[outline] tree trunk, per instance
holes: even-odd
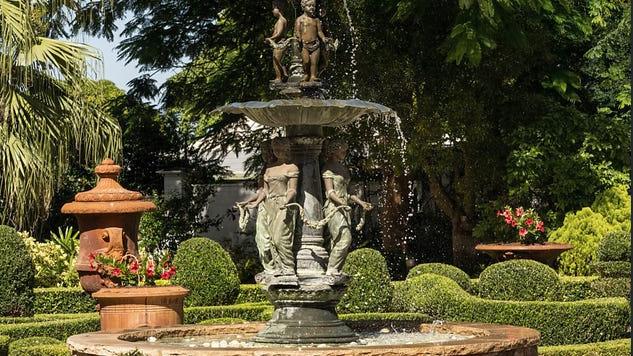
[[[472,226],[466,217],[458,214],[451,218],[452,226],[452,240],[453,260],[453,264],[463,270],[469,272],[473,271],[476,263],[474,246],[475,248],[475,243],[472,234]]]

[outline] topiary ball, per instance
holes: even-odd
[[[6,226],[0,226],[0,316],[31,316],[34,314],[33,310],[34,298],[35,268],[26,246],[14,228]]]
[[[451,265],[440,263],[427,263],[418,265],[411,269],[407,275],[407,279],[424,274],[435,274],[447,277],[455,281],[463,289],[467,291],[471,291],[471,285],[470,278],[467,273],[456,267]]]
[[[494,264],[485,269],[481,274],[479,280],[479,291],[481,296],[485,298],[501,300],[531,301],[555,299],[560,287],[560,282],[558,274],[553,269],[546,265],[532,260],[522,260],[518,259]]]
[[[597,257],[598,261],[605,262],[625,261],[628,262],[631,260],[631,235],[625,231],[614,231],[605,235],[605,237],[598,243]]]
[[[447,277],[434,274],[422,274],[406,280],[402,288],[402,298],[407,300],[407,311],[427,314],[433,319],[437,319],[446,320],[454,317],[458,318],[462,307],[468,309],[468,301],[475,298],[462,289],[456,282]]]
[[[392,300],[393,290],[387,264],[384,258],[378,251],[372,249],[364,248],[351,252],[347,257],[345,264],[343,268],[343,272],[349,275],[351,279],[346,292],[338,304],[338,311],[342,313],[385,312],[388,310]]]
[[[218,243],[207,238],[193,238],[181,243],[172,262],[176,269],[176,273],[173,279],[173,283],[189,289],[191,294],[185,299],[185,306],[204,306],[233,304],[238,296],[240,283],[237,270],[228,253]]]

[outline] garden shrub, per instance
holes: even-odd
[[[471,289],[470,278],[467,273],[456,267],[451,265],[440,263],[427,263],[425,264],[421,264],[416,266],[410,270],[407,276],[407,279],[423,274],[427,274],[428,273],[441,275],[449,278],[453,280],[458,283],[463,290],[470,291]]]
[[[617,340],[586,344],[579,344],[555,346],[538,347],[538,354],[541,356],[622,356],[631,354],[631,339],[621,339]]]
[[[340,314],[339,319],[343,321],[355,331],[359,331],[372,330],[376,331],[385,328],[392,328],[395,326],[399,328],[415,329],[419,329],[419,325],[425,323],[429,323],[433,321],[428,315],[420,313],[355,313],[351,314]]]
[[[621,261],[630,262],[631,258],[631,238],[630,233],[621,230],[619,231],[613,231],[607,234],[598,244],[597,256],[597,260],[603,262],[608,262]]]
[[[598,278],[594,276],[584,277],[585,276],[580,277],[562,276],[560,279],[560,288],[556,299],[560,301],[573,301],[596,298],[595,292],[590,284]]]
[[[553,231],[549,237],[549,241],[561,243],[569,243],[573,245],[573,249],[563,253],[559,258],[559,271],[564,274],[569,275],[591,275],[591,264],[595,261],[597,246],[602,237],[611,231],[616,230],[616,227],[607,221],[602,214],[594,212],[591,208],[586,207],[575,213],[567,214],[561,227]]]
[[[38,345],[21,348],[16,350],[9,353],[9,356],[71,356],[71,352],[65,344],[61,343],[62,344],[48,345]]]
[[[26,246],[35,268],[35,287],[39,287],[44,288],[60,286],[77,286],[79,283],[79,277],[73,262],[60,246],[52,242],[38,242],[26,232],[20,232],[19,234]]]
[[[546,265],[532,260],[523,260],[517,259],[494,264],[485,269],[481,274],[479,280],[479,292],[482,297],[491,299],[502,300],[530,301],[555,299],[560,289],[560,283],[558,275],[553,269]]]
[[[617,230],[630,231],[631,229],[631,198],[628,191],[628,187],[623,185],[612,187],[600,193],[596,198],[591,207],[592,210],[600,214],[606,219],[609,224],[621,227]]]
[[[225,305],[234,303],[239,293],[240,282],[238,277],[237,270],[228,253],[218,243],[207,238],[192,238],[180,244],[173,261],[177,271],[172,281],[174,285],[180,285],[190,290],[190,294],[185,300],[185,306],[200,306]]]
[[[393,289],[392,300],[390,306],[388,310],[390,312],[404,312],[409,309],[408,301],[406,299],[405,290],[406,284],[405,286],[405,281],[393,281],[392,284]]]
[[[205,320],[223,318],[235,318],[250,321],[268,321],[272,316],[273,309],[272,305],[263,303],[250,303],[248,304],[243,304],[220,306],[192,307],[185,308],[184,313],[185,324],[196,324]]]
[[[23,348],[32,346],[49,345],[56,345],[63,344],[63,342],[57,339],[45,336],[37,336],[35,337],[29,337],[13,341],[9,345],[9,354],[12,354],[15,350]]]
[[[241,284],[239,294],[236,300],[235,304],[251,303],[268,302],[267,296],[265,292],[260,285],[254,284]]]
[[[76,313],[87,313],[96,311],[96,302],[90,295],[78,287],[64,288],[43,288],[34,290],[35,296],[34,310],[36,314],[53,314]]]
[[[0,316],[29,316],[33,315],[33,311],[34,295],[33,290],[35,273],[33,263],[26,247],[19,235],[13,228],[6,226],[0,226]]]
[[[46,336],[61,340],[65,340],[70,336],[83,333],[99,331],[100,325],[99,314],[94,313],[89,315],[79,314],[75,317],[64,318],[57,315],[54,316],[55,320],[10,324],[0,324],[0,335],[6,335],[13,339],[19,339],[38,336]]]
[[[245,321],[247,320],[236,318],[217,318],[213,319],[209,319],[201,322],[197,324],[201,325],[222,325],[239,324],[247,322]]]
[[[631,263],[622,261],[615,261],[611,262],[597,262],[593,263],[592,268],[593,271],[600,276],[608,278],[611,277],[630,277],[631,271]]]
[[[10,344],[10,339],[8,336],[0,335],[0,356],[7,356],[8,352],[9,342]]]
[[[570,302],[536,301],[505,301],[482,299],[469,294],[459,287],[457,283],[446,277],[429,274],[425,274],[405,281],[405,295],[411,302],[409,311],[428,314],[433,319],[468,322],[494,323],[521,326],[535,329],[541,332],[541,345],[551,345],[596,342],[626,337],[630,316],[630,310],[627,299],[621,298],[600,299]]]
[[[621,297],[630,298],[631,288],[631,278],[600,278],[596,280],[591,282],[591,287],[593,298],[614,297]]]
[[[389,273],[385,259],[378,251],[372,249],[364,248],[351,252],[347,257],[343,270],[344,273],[348,274],[351,278],[347,291],[341,299],[338,305],[337,310],[342,313],[383,312],[388,310],[392,299],[393,291]]]

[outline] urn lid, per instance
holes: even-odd
[[[96,187],[90,190],[76,194],[74,202],[65,204],[62,208],[62,213],[69,214],[96,214],[119,213],[134,213],[154,210],[156,207],[152,202],[144,200],[141,193],[127,190],[120,185],[117,180],[122,168],[111,159],[105,159],[96,167],[95,172],[99,178]]]

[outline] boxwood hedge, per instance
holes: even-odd
[[[451,265],[440,263],[424,263],[426,264],[421,264],[414,267],[410,270],[407,276],[407,279],[423,274],[427,274],[428,273],[441,275],[449,278],[455,281],[463,289],[467,291],[471,290],[470,278],[467,273],[456,267]]]
[[[77,313],[87,313],[96,311],[96,302],[91,296],[80,288],[39,288],[34,290],[35,296],[34,310],[36,314],[54,314]]]
[[[239,293],[235,304],[251,303],[268,302],[267,296],[265,292],[260,285],[254,284],[241,284],[240,287]]]
[[[403,293],[410,302],[409,311],[429,314],[433,319],[457,321],[507,324],[527,327],[540,330],[542,338],[542,345],[570,344],[602,341],[626,337],[630,316],[630,308],[627,300],[623,298],[598,299],[572,302],[537,301],[506,301],[482,299],[471,295],[463,290],[452,280],[442,276],[427,274],[406,280]]]
[[[544,300],[555,300],[560,289],[560,283],[558,275],[555,270],[544,264],[531,260],[525,260],[517,259],[493,264],[484,270],[479,277],[479,293],[481,297],[498,300],[533,301]]]
[[[61,340],[66,340],[69,336],[82,333],[93,332],[99,330],[100,324],[98,314],[95,313],[91,314],[79,314],[75,317],[59,318],[55,315],[55,320],[29,322],[9,324],[0,324],[0,335],[4,335],[8,336],[12,339],[20,339],[38,336],[46,336]]]
[[[609,341],[596,343],[552,346],[539,347],[538,351],[540,356],[622,356],[631,354],[631,339],[620,339]]]
[[[46,336],[39,336],[35,337],[30,337],[19,339],[14,341],[9,344],[9,354],[12,355],[14,354],[16,350],[34,346],[51,345],[57,345],[64,344],[63,342],[57,339]]]
[[[235,318],[250,321],[266,321],[271,318],[273,309],[272,305],[265,303],[248,303],[244,304],[221,306],[191,307],[185,309],[184,318],[186,324],[195,324],[209,319],[226,318]]]
[[[597,260],[604,262],[624,261],[629,262],[631,259],[631,238],[630,233],[623,231],[614,231],[605,235],[605,237],[599,242],[597,252]]]
[[[630,277],[631,271],[631,263],[624,261],[615,261],[603,262],[599,261],[592,264],[592,268],[594,272],[600,276],[609,278],[610,277]]]
[[[33,311],[34,295],[33,291],[35,280],[35,267],[24,242],[14,229],[0,224],[0,316],[31,316],[35,313]]]
[[[71,356],[71,352],[65,344],[61,343],[62,344],[48,345],[37,345],[21,348],[10,352],[8,356]]]
[[[346,292],[338,303],[337,310],[342,313],[380,312],[384,312],[388,310],[392,299],[393,291],[390,277],[386,261],[382,255],[377,251],[369,248],[363,248],[351,252],[347,257],[343,270],[351,279]]]
[[[0,335],[0,356],[6,356],[8,353],[8,349],[10,341],[10,336]]]
[[[197,324],[202,325],[220,325],[239,324],[247,322],[245,321],[247,320],[236,318],[217,318],[213,319],[205,320]]]

